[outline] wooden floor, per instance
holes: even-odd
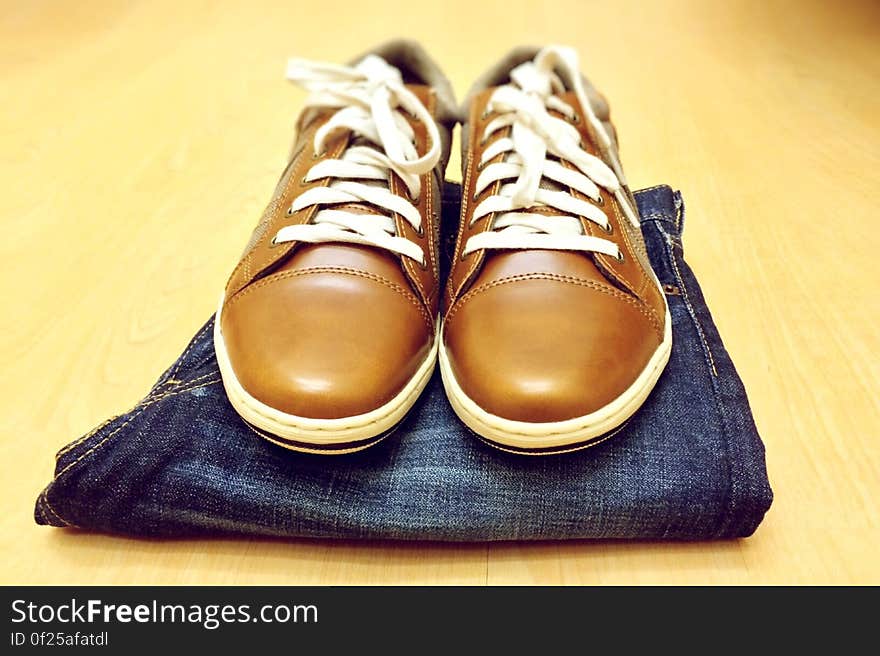
[[[79,2],[3,0],[0,14],[0,180],[2,329],[0,333],[0,468],[2,583],[568,583],[880,583],[880,293],[880,6],[875,2],[706,2],[432,2],[401,9],[399,0],[341,3]],[[719,543],[561,543],[446,546],[262,540],[142,541],[37,527],[32,520],[33,500],[51,476],[55,449],[137,400],[208,315],[279,174],[303,94],[283,82],[287,55],[340,61],[395,34],[420,38],[443,65],[460,96],[479,73],[514,44],[560,42],[578,46],[584,69],[611,100],[630,181],[637,188],[666,182],[683,190],[689,209],[685,249],[750,396],[757,424],[766,444],[776,503],[752,539]]]

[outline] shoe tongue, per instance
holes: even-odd
[[[373,54],[369,54],[359,61],[354,68],[367,77],[367,85],[378,85],[386,82],[399,84],[403,84],[403,78],[400,70],[393,66],[377,55]]]
[[[370,54],[363,58],[355,65],[356,69],[367,75],[372,83],[377,83],[382,79],[389,79],[399,84],[403,84],[403,79],[399,70],[389,64],[382,58],[377,55]],[[368,148],[384,154],[382,146],[359,134],[353,134],[347,148],[357,147]],[[337,205],[336,208],[351,211],[357,211],[367,214],[384,215],[381,211],[367,203],[351,203],[344,205]],[[389,187],[388,182],[380,180],[358,179],[359,183],[373,187]],[[345,152],[339,157],[344,158]]]
[[[331,206],[336,209],[369,215],[387,216],[386,212],[379,209],[370,204],[361,202],[351,202],[353,203],[339,204]],[[348,148],[355,147],[364,147],[383,152],[381,148],[371,141],[359,135],[355,135],[349,142]],[[389,184],[386,180],[358,179],[357,182],[368,186],[380,188],[388,188]],[[344,159],[345,150],[339,157]]]
[[[584,281],[593,281],[608,285],[609,279],[589,254],[578,252],[554,250],[524,250],[520,251],[487,251],[482,270],[472,287],[514,276],[542,273],[573,278]],[[573,193],[570,188],[543,176],[538,186],[542,189],[558,192]],[[549,206],[535,206],[522,211],[549,216],[568,216],[565,212]],[[598,156],[595,148],[590,141],[586,141],[581,145],[586,152]],[[567,93],[562,99],[571,104],[572,100]],[[557,157],[548,154],[548,159],[560,161]],[[563,118],[561,114],[551,111],[556,118]]]
[[[531,214],[538,214],[551,217],[556,216],[569,216],[568,214],[554,207],[545,205],[536,205],[513,211],[527,212]],[[560,184],[554,180],[542,177],[538,187],[541,189],[556,192],[571,193],[571,188]]]
[[[555,181],[543,176],[538,187],[542,189],[557,192],[571,193],[571,189],[562,185]],[[561,215],[566,214],[555,208],[546,206],[542,207],[534,208],[530,211],[543,214],[550,216]],[[559,161],[557,157],[550,156],[549,159]]]
[[[546,190],[557,192],[572,193],[570,188],[546,177],[542,177],[539,184],[539,188]],[[542,206],[537,206],[523,210],[532,213],[543,214],[547,216],[557,216],[566,215],[566,213],[552,207]],[[583,146],[585,151],[591,154],[596,155],[595,150],[590,143],[584,143]],[[557,156],[548,153],[546,159],[564,164]],[[558,119],[565,120],[563,115],[553,110],[549,110],[551,115]],[[562,98],[570,104],[570,98]],[[512,153],[508,153],[507,157],[510,157]]]

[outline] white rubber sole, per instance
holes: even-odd
[[[285,448],[308,453],[343,454],[359,451],[377,443],[392,433],[415,403],[431,378],[436,363],[439,340],[436,334],[431,349],[415,374],[392,400],[368,413],[336,419],[320,419],[297,416],[283,412],[260,401],[248,393],[238,380],[232,368],[222,335],[220,317],[221,307],[216,314],[213,337],[217,360],[226,394],[234,409],[255,432],[267,440]]]
[[[484,441],[502,450],[527,455],[547,455],[580,450],[600,443],[614,436],[625,422],[640,408],[650,393],[669,360],[672,344],[671,318],[667,308],[662,342],[638,377],[626,391],[607,405],[590,414],[563,421],[537,423],[509,420],[487,412],[465,394],[453,375],[448,356],[443,345],[439,349],[439,359],[443,383],[448,399],[459,418]]]

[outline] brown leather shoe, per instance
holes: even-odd
[[[463,128],[463,202],[455,257],[447,288],[440,362],[446,392],[458,416],[483,439],[506,450],[532,454],[557,453],[586,447],[610,437],[643,403],[667,363],[671,348],[671,323],[664,296],[647,258],[635,204],[625,184],[606,103],[580,74],[575,53],[563,47],[516,50],[479,81],[465,103],[467,122]]]
[[[456,113],[449,83],[420,47],[407,41],[385,44],[347,66],[291,60],[287,76],[309,90],[290,161],[263,216],[227,284],[215,325],[215,349],[227,394],[235,410],[262,436],[287,448],[309,452],[348,453],[377,443],[402,420],[432,376],[437,350],[436,330],[439,295],[437,241],[442,173],[448,160],[450,133]]]

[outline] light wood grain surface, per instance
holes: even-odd
[[[875,2],[551,2],[395,1],[341,2],[4,2],[0,10],[0,194],[3,323],[0,332],[0,382],[2,583],[11,583],[880,583],[880,394],[880,303],[877,290],[880,218],[880,6]],[[283,66],[288,55],[339,61],[396,34],[419,38],[444,67],[460,97],[477,75],[514,44],[560,42],[578,47],[583,68],[611,101],[630,181],[637,188],[665,182],[683,190],[689,209],[685,249],[746,387],[766,451],[776,502],[753,538],[721,543],[574,543],[445,545],[263,540],[144,541],[38,527],[32,521],[33,501],[51,475],[55,449],[138,400],[214,308],[216,298],[280,172],[303,94],[283,82]]]

